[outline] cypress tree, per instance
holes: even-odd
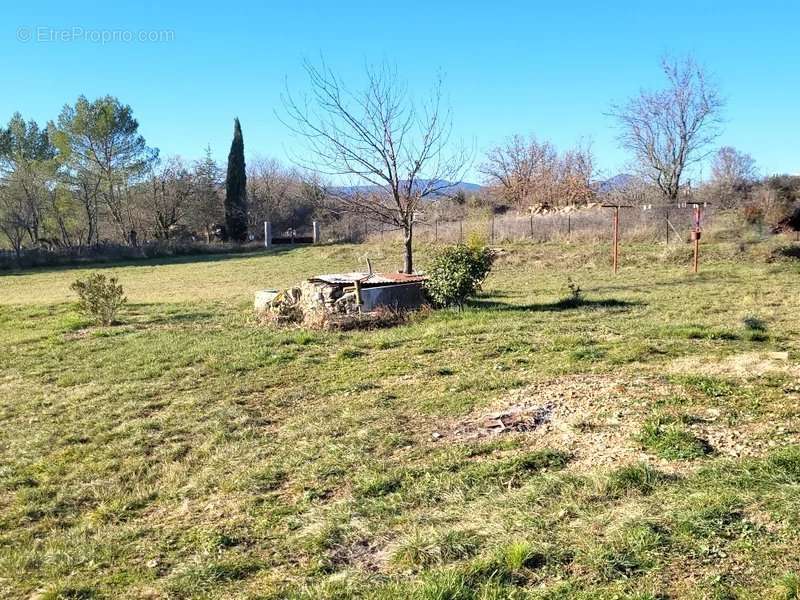
[[[247,240],[248,211],[246,187],[246,179],[243,138],[239,119],[236,117],[234,124],[234,134],[228,159],[226,182],[225,213],[226,239],[237,242],[243,242]]]

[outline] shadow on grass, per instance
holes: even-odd
[[[126,316],[130,317],[127,322],[139,325],[150,325],[206,322],[214,319],[218,315],[211,311],[199,309],[200,310],[178,310],[166,312],[151,312],[152,305],[136,303],[127,305],[128,310]]]
[[[519,305],[496,301],[475,299],[468,302],[467,306],[474,308],[480,308],[497,310],[543,312],[557,312],[578,309],[621,309],[626,310],[636,306],[640,306],[644,303],[613,299],[594,300],[588,299],[575,300],[571,298],[567,298],[555,302],[547,303],[519,304]]]
[[[800,259],[800,245],[796,244],[791,244],[793,245],[783,246],[777,249],[776,254],[781,257],[788,258]]]
[[[310,246],[309,245],[281,245],[268,250],[261,248],[255,249],[247,248],[235,251],[212,253],[203,253],[153,257],[113,258],[94,257],[83,259],[78,258],[61,264],[42,266],[34,266],[4,270],[0,268],[0,277],[7,276],[16,276],[34,273],[47,273],[67,271],[82,269],[97,269],[131,267],[144,267],[214,262],[254,257],[262,257],[283,254]]]

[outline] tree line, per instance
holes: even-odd
[[[476,158],[454,135],[450,109],[444,104],[441,78],[421,97],[410,92],[392,66],[367,67],[366,83],[362,89],[349,88],[327,65],[304,64],[309,90],[299,96],[287,87],[279,117],[299,141],[292,169],[266,158],[245,163],[242,126],[236,118],[226,171],[216,164],[208,147],[203,158],[189,163],[177,156],[164,159],[142,137],[131,107],[110,96],[90,101],[84,97],[65,106],[57,118],[43,127],[16,114],[0,132],[0,232],[17,254],[25,247],[78,248],[109,243],[136,245],[155,241],[188,240],[245,242],[260,236],[263,221],[271,221],[278,230],[295,229],[315,218],[334,224],[353,217],[403,232],[405,251],[404,271],[413,271],[413,232],[435,200],[457,213],[475,205],[524,212],[536,206],[583,205],[609,194],[626,203],[675,204],[693,195],[724,208],[748,206],[752,217],[780,221],[800,198],[799,179],[786,176],[760,178],[753,158],[731,147],[714,148],[722,132],[724,100],[705,69],[690,58],[661,60],[664,85],[611,106],[607,114],[617,126],[619,143],[630,154],[632,175],[609,191],[599,180],[591,144],[584,142],[562,152],[548,141],[516,134],[488,151],[478,165],[484,187],[468,199],[458,185]],[[688,175],[711,157],[711,178],[693,186]]]
[[[236,118],[228,171],[223,170],[214,159],[210,148],[206,148],[201,159],[189,162],[177,156],[164,158],[144,140],[131,108],[110,95],[91,101],[84,97],[64,107],[57,118],[43,126],[16,113],[0,131],[0,234],[18,255],[24,248],[73,249],[109,244],[137,245],[153,241],[189,240],[245,242],[263,220],[272,220],[278,228],[296,227],[313,217],[321,190],[298,173],[272,160],[256,159],[248,168],[244,161],[244,144],[240,123]]]

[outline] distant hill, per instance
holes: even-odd
[[[478,184],[467,182],[460,182],[454,183],[446,182],[450,186],[444,190],[442,195],[447,195],[454,194],[460,191],[467,193],[475,193],[481,190],[482,186]],[[362,185],[360,186],[340,186],[333,188],[336,192],[345,194],[366,193],[376,191],[380,187],[373,185]],[[420,180],[419,185],[427,184],[427,180]]]
[[[635,184],[640,180],[637,176],[625,173],[621,173],[610,178],[599,182],[597,188],[598,194],[602,195],[628,188]]]

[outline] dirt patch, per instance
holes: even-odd
[[[800,378],[800,365],[790,359],[788,352],[753,352],[739,354],[722,358],[705,358],[699,362],[694,356],[673,360],[669,367],[669,372],[682,373],[688,373],[712,376],[722,376],[735,377],[747,379],[764,375],[768,373],[778,373]]]
[[[669,394],[668,387],[654,385],[652,381],[641,379],[622,381],[606,376],[587,375],[559,378],[516,391],[488,409],[454,423],[449,433],[440,434],[445,439],[468,441],[487,439],[502,435],[520,435],[532,446],[566,450],[572,457],[570,468],[582,470],[648,458],[638,448],[633,438],[641,422],[648,412],[647,407],[660,396]]]
[[[505,436],[516,436],[530,448],[549,448],[568,452],[572,458],[567,468],[583,471],[604,467],[613,467],[640,461],[653,463],[667,471],[683,471],[699,461],[667,461],[645,451],[636,440],[645,419],[661,410],[678,410],[691,434],[710,445],[713,454],[734,457],[762,455],[779,445],[800,442],[800,426],[794,427],[785,422],[779,424],[760,421],[739,420],[735,427],[730,425],[722,408],[688,407],[664,408],[666,400],[680,391],[680,387],[654,378],[638,378],[623,380],[605,375],[581,375],[555,379],[516,391],[489,408],[468,416],[434,433],[433,438],[445,441],[483,441]]]
[[[388,559],[385,551],[377,546],[375,542],[371,542],[366,539],[359,539],[349,543],[338,545],[328,551],[328,558],[337,569],[349,567],[369,572],[378,572],[383,570]]]

